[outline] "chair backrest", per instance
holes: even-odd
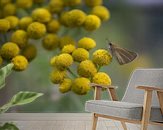
[[[128,84],[128,86],[126,90],[125,94],[122,100],[122,101],[136,103],[143,104],[144,98],[144,91],[142,90],[136,89],[137,86],[142,86],[140,85],[158,87],[163,88],[163,68],[156,69],[154,68],[152,69],[136,69],[131,76],[131,78]],[[156,92],[153,94],[152,105],[153,106],[159,106],[158,98]]]

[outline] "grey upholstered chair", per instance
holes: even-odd
[[[93,121],[92,130],[95,130],[98,118],[98,117],[102,117],[111,119],[121,121],[124,130],[128,130],[127,129],[125,122],[130,123],[141,124],[141,130],[147,130],[148,124],[157,125],[162,125],[163,127],[163,68],[159,68],[161,69],[136,69],[133,73],[129,82],[128,85],[126,92],[122,100],[123,101],[115,101],[116,99],[115,91],[114,87],[110,86],[104,86],[96,84],[90,84],[95,87],[95,99],[97,100],[93,100],[87,101],[85,107],[86,111],[94,113],[93,114]],[[102,87],[108,87],[108,91],[110,92],[111,96],[114,101],[101,100],[100,99],[100,92]]]

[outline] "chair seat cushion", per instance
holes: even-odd
[[[142,118],[143,105],[141,104],[132,103],[116,101],[100,100],[90,100],[86,102],[85,109],[86,111],[95,113],[105,115],[116,117],[123,118],[131,120],[141,120]],[[150,120],[156,122],[163,122],[163,116],[162,116],[160,108],[156,107],[152,107],[151,115]]]

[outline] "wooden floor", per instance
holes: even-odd
[[[91,121],[92,117],[91,114],[85,113],[33,113],[35,114],[31,113],[5,113],[7,114],[2,114],[0,117],[0,123],[9,122],[14,122],[18,126],[20,130],[91,130]],[[100,118],[99,123],[98,121],[98,126],[97,130],[123,130],[121,124],[118,122],[110,120]],[[128,130],[140,130],[140,128],[139,127],[134,125],[134,126],[128,128]]]

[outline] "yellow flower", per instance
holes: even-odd
[[[3,59],[0,55],[0,67],[3,63]]]
[[[18,17],[14,16],[8,16],[4,19],[7,19],[9,21],[10,25],[10,29],[15,29],[18,25],[19,21]]]
[[[99,19],[100,18],[95,15],[88,15],[85,20],[83,27],[88,31],[93,31],[99,28],[101,24],[101,20]]]
[[[87,50],[89,50],[95,47],[96,46],[96,42],[92,39],[88,37],[85,37],[81,39],[78,41],[78,46],[79,48],[83,48]]]
[[[59,84],[63,82],[63,81],[66,76],[66,71],[55,70],[51,72],[50,77],[51,82],[55,84]]]
[[[97,16],[103,21],[105,21],[109,19],[110,17],[110,12],[106,7],[102,6],[97,6],[93,8],[91,13]]]
[[[38,22],[34,22],[30,24],[27,29],[27,32],[30,38],[37,39],[39,39],[44,36],[46,32],[46,28],[44,24]]]
[[[59,90],[61,93],[65,93],[71,90],[72,82],[72,80],[67,78],[65,78],[61,84],[59,86]]]
[[[10,28],[10,24],[8,20],[4,19],[0,19],[0,32],[5,32],[9,30]]]
[[[55,65],[56,57],[58,56],[53,56],[50,60],[50,65],[53,67],[55,67],[56,63]]]
[[[97,5],[102,5],[103,4],[103,0],[85,0],[85,4],[90,7],[99,6]]]
[[[8,3],[10,4],[6,4],[3,9],[3,16],[8,16],[17,14],[16,13],[16,8],[15,4],[14,4]]]
[[[64,12],[62,12],[59,19],[60,23],[66,27],[68,27],[68,20],[67,20],[69,15],[67,14],[70,14],[66,11]]]
[[[43,8],[37,8],[32,12],[32,16],[33,20],[43,23],[49,22],[51,19],[51,15],[49,11],[47,9]]]
[[[2,57],[3,58],[9,60],[16,56],[17,55],[18,55],[20,50],[17,44],[10,42],[6,42],[8,43],[3,44],[1,48],[0,53]]]
[[[28,43],[28,39],[27,32],[26,32],[23,30],[18,30],[14,32],[11,36],[11,41],[17,44],[20,48],[24,48],[27,44]]]
[[[22,8],[28,8],[32,7],[33,1],[34,0],[16,0],[16,3],[17,7]]]
[[[60,45],[59,43],[60,48],[62,48],[66,45],[70,44],[75,45],[75,42],[73,38],[69,36],[64,36],[60,38]]]
[[[67,6],[76,6],[81,4],[81,0],[66,0],[65,2],[64,0],[64,5]]]
[[[86,16],[86,15],[82,10],[76,9],[74,9],[68,12],[67,21],[68,26],[73,27],[80,26],[84,23]]]
[[[33,19],[31,17],[27,16],[22,18],[21,18],[19,22],[19,27],[22,29],[26,30],[29,25],[33,22]]]
[[[52,21],[51,19],[51,21],[47,23],[47,32],[52,33],[57,33],[59,30],[61,25],[60,24],[58,20],[53,19]]]
[[[92,80],[93,83],[105,85],[111,85],[111,80],[109,76],[110,75],[105,74],[107,73],[101,72],[99,72],[95,74]]]
[[[82,78],[77,78],[73,81],[71,90],[75,93],[81,95],[87,94],[88,93],[90,89],[90,84],[89,86],[90,82],[89,79],[81,77]]]
[[[79,64],[78,69],[78,74],[83,77],[90,78],[88,77],[93,77],[97,72],[97,70],[94,64],[91,60],[86,60],[84,61],[83,61]]]
[[[63,10],[64,4],[63,6],[63,1],[61,0],[50,0],[49,5],[50,12],[55,13],[59,13]]]
[[[36,47],[32,44],[28,44],[22,51],[22,55],[26,57],[28,61],[32,61],[36,56],[37,55],[37,51]]]
[[[61,54],[56,57],[55,64],[56,68],[60,70],[63,70],[67,68],[72,65],[73,61],[73,59],[71,55],[69,54],[63,53],[65,54]]]
[[[43,38],[42,43],[43,47],[47,50],[53,50],[57,48],[59,44],[59,37],[57,35],[53,34],[48,34]]]
[[[13,69],[17,71],[22,71],[26,69],[28,65],[28,61],[24,56],[20,55],[17,56],[12,59],[12,62],[14,65]]]
[[[77,48],[77,49],[73,51],[72,55],[75,61],[80,62],[88,59],[89,57],[89,52],[83,48]]]
[[[93,62],[98,65],[100,66],[109,65],[107,64],[111,63],[112,59],[112,57],[108,51],[103,49],[98,49],[100,50],[96,50],[93,54]]]
[[[12,0],[0,0],[0,6],[3,7],[7,4],[12,2],[10,1]]]
[[[61,52],[63,53],[67,53],[71,54],[76,48],[74,45],[70,44],[67,45],[66,45],[62,48]]]

